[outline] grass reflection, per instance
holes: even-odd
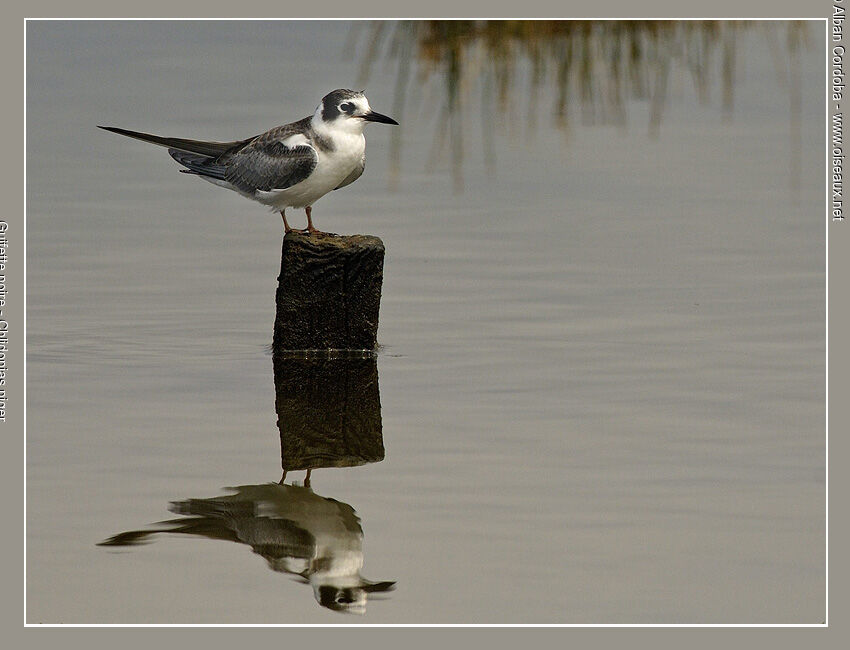
[[[428,161],[430,167],[449,150],[455,189],[462,189],[466,126],[474,126],[470,113],[477,100],[485,163],[491,167],[495,160],[494,132],[535,131],[543,111],[549,112],[548,122],[566,137],[572,125],[626,124],[628,101],[641,100],[649,103],[648,134],[658,137],[673,73],[686,72],[701,103],[718,103],[726,120],[733,115],[739,39],[746,32],[761,31],[775,60],[778,82],[788,90],[792,145],[798,158],[801,88],[799,50],[807,41],[806,22],[657,21],[456,20],[452,21],[376,21],[352,34],[362,53],[358,87],[364,86],[380,61],[394,63],[395,89],[392,113],[403,124],[407,105],[428,95],[428,105],[440,105],[436,133]],[[398,183],[402,131],[393,132],[392,155],[393,182]],[[792,172],[799,172],[799,162],[792,161]]]

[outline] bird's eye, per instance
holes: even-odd
[[[354,109],[354,105],[352,103],[346,102],[339,106],[340,110],[350,114],[352,113]]]

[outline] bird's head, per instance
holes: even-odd
[[[317,108],[313,118],[314,122],[319,121],[328,127],[336,129],[342,129],[361,134],[367,122],[376,122],[395,125],[399,124],[395,120],[385,115],[373,111],[364,93],[345,89],[339,89],[333,91],[324,97]]]
[[[366,610],[367,598],[373,594],[390,591],[394,589],[395,582],[384,582],[374,583],[361,579],[359,583],[346,585],[334,584],[314,584],[314,591],[317,602],[324,607],[337,611],[352,614],[364,614]]]

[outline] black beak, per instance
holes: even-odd
[[[398,122],[391,118],[385,115],[372,111],[362,116],[363,119],[370,122],[376,122],[394,125],[398,125]]]
[[[369,594],[375,592],[382,592],[391,591],[395,589],[395,581],[383,581],[385,582],[371,583],[367,583],[362,586],[362,589]]]

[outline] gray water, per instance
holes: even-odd
[[[363,577],[396,584],[354,617],[319,606],[309,586],[270,566],[246,544],[170,533],[151,536],[147,545],[98,547],[112,535],[171,518],[169,502],[217,498],[233,485],[252,493],[280,480],[281,456],[271,342],[282,230],[280,219],[236,195],[180,174],[163,150],[94,129],[99,123],[196,139],[236,140],[309,114],[327,91],[355,84],[359,64],[347,49],[348,22],[30,23],[27,29],[27,621],[31,623],[448,623],[822,622],[824,615],[824,381],[823,38],[813,24],[801,59],[803,99],[796,152],[787,87],[778,81],[776,58],[759,29],[741,37],[732,120],[725,120],[717,101],[699,103],[687,75],[674,72],[658,138],[647,137],[648,102],[630,101],[625,127],[573,125],[569,131],[499,131],[494,170],[482,164],[480,124],[470,117],[462,194],[452,194],[451,161],[425,164],[438,125],[437,92],[426,89],[409,106],[401,127],[369,126],[367,172],[358,182],[317,202],[313,217],[322,230],[380,235],[387,248],[377,361],[384,460],[363,465],[313,470],[304,503],[337,504],[350,531],[362,530]],[[393,75],[372,74],[367,92],[375,110],[391,113]],[[402,160],[396,190],[388,187],[390,128],[402,128]],[[305,474],[292,471],[286,481],[300,486]]]

